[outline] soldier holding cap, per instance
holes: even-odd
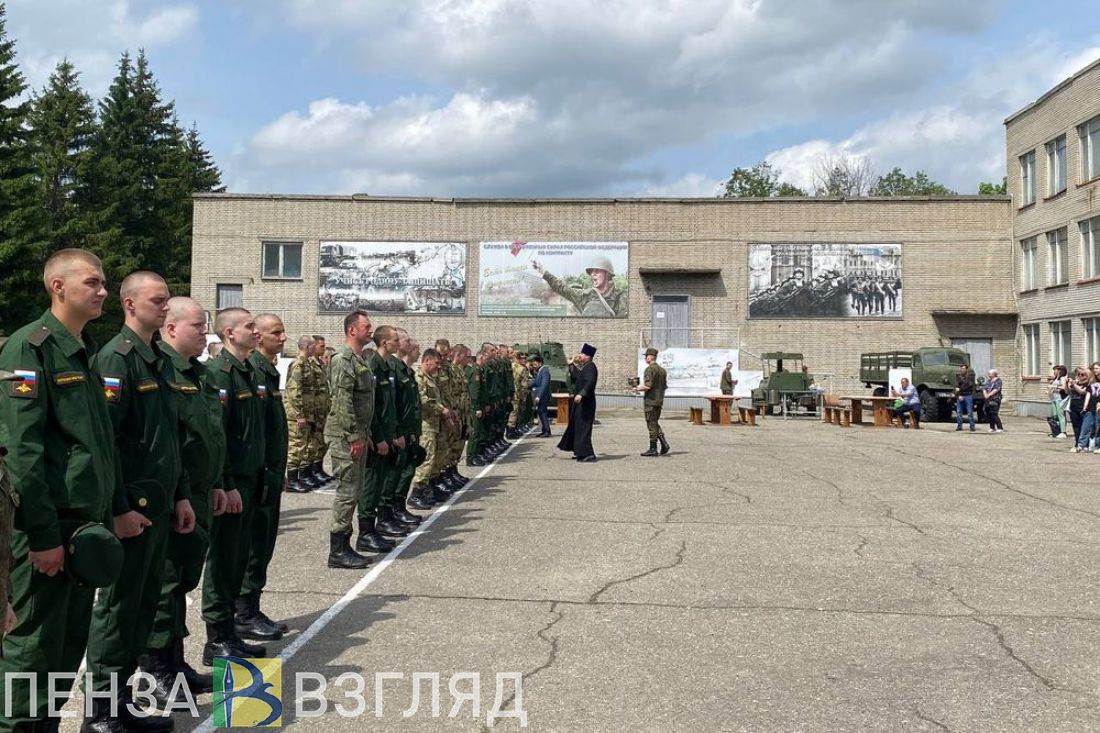
[[[643,374],[642,383],[632,388],[636,392],[644,393],[644,413],[649,435],[649,447],[647,451],[639,454],[643,456],[654,456],[668,454],[670,447],[659,424],[665,392],[667,387],[667,371],[657,363],[658,350],[651,347],[646,350],[645,357],[647,367]],[[658,455],[657,446],[660,441],[660,452]]]

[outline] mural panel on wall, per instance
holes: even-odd
[[[411,313],[463,314],[466,307],[466,247],[464,243],[443,242],[321,241],[320,246],[320,279],[318,295],[319,311],[345,313],[357,307],[371,311]]]

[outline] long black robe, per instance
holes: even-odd
[[[590,361],[574,371],[575,393],[581,397],[580,404],[575,403],[571,406],[569,424],[558,446],[559,450],[572,451],[576,459],[595,455],[592,445],[591,436],[596,409],[596,396],[595,392],[598,379],[598,370],[594,362]]]

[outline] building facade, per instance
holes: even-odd
[[[339,342],[343,312],[359,304],[371,312],[376,325],[390,321],[408,328],[424,344],[442,336],[466,344],[559,341],[572,354],[586,341],[599,347],[602,392],[625,391],[642,345],[741,349],[741,369],[754,369],[753,355],[774,351],[801,351],[814,375],[830,375],[832,390],[863,389],[857,378],[860,352],[956,344],[974,353],[975,369],[998,368],[1006,378],[1010,400],[1020,382],[1017,331],[1012,209],[1006,197],[847,199],[604,199],[544,200],[389,198],[350,196],[200,194],[195,196],[192,295],[212,311],[233,305],[281,314],[291,336],[318,334]]]
[[[1013,200],[1013,278],[1020,325],[1017,339],[1020,353],[1017,413],[1048,415],[1048,378],[1054,365],[1077,366],[1100,361],[1100,60],[1077,73],[1005,121],[1008,169],[1008,188]]]

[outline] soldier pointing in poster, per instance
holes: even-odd
[[[591,260],[585,271],[591,278],[593,286],[585,288],[573,287],[544,269],[542,263],[537,260],[532,260],[532,267],[544,278],[551,289],[573,304],[581,316],[594,317],[625,317],[627,305],[627,294],[625,290],[614,285],[614,268],[609,258],[602,256],[598,256]]]

